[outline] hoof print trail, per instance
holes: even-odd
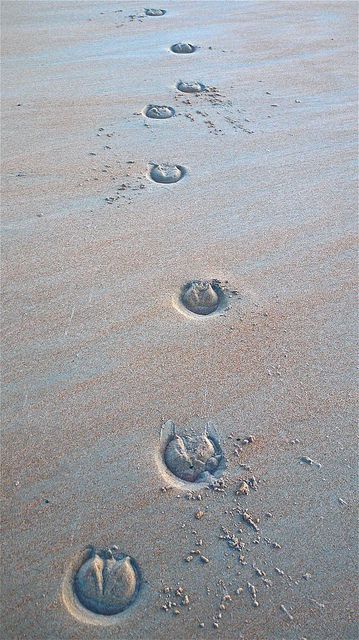
[[[110,549],[105,549],[98,552],[94,551],[80,567],[77,572],[74,579],[74,591],[81,604],[91,612],[105,616],[113,616],[125,610],[136,598],[140,584],[139,570],[133,559],[118,552],[117,546]]]
[[[171,46],[171,50],[173,53],[180,54],[187,54],[195,52],[197,48],[193,45],[189,43],[177,43]]]
[[[163,164],[159,165],[154,165],[150,171],[150,176],[153,181],[158,183],[169,184],[178,182],[185,174],[185,169],[178,165],[172,165]]]
[[[205,91],[206,87],[202,83],[198,82],[186,82],[180,81],[177,85],[177,89],[182,92],[187,93],[199,93]]]
[[[148,118],[157,119],[167,119],[173,117],[175,114],[175,110],[171,107],[163,105],[149,105],[145,110],[145,114]]]
[[[170,420],[166,422],[161,431],[161,444],[163,459],[166,466],[172,474],[181,480],[191,483],[201,483],[212,484],[216,479],[222,475],[224,468],[224,459],[217,430],[210,422],[202,433],[187,435],[178,435],[175,424]]]
[[[166,12],[166,10],[160,9],[147,8],[145,11],[146,16],[163,16]]]
[[[191,312],[198,315],[209,315],[224,307],[226,300],[224,292],[220,285],[220,282],[216,280],[206,281],[208,280],[195,280],[186,284],[183,288],[181,295],[181,301],[185,308]]]

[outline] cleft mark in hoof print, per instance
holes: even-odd
[[[163,105],[148,105],[145,109],[145,114],[148,118],[157,119],[167,119],[173,117],[175,114],[175,110],[171,107]]]
[[[187,93],[198,93],[202,92],[206,90],[206,86],[201,83],[196,81],[190,82],[186,82],[180,81],[177,85],[177,89],[182,92]]]
[[[188,54],[193,53],[196,51],[197,47],[189,43],[177,43],[173,45],[172,45],[170,49],[173,53],[180,54]]]
[[[80,620],[94,623],[107,625],[117,623],[122,613],[133,603],[137,596],[141,585],[141,577],[139,568],[134,559],[121,553],[116,545],[109,548],[96,550],[92,547],[87,548],[76,560],[68,571],[64,581],[63,594],[64,601],[71,613]]]
[[[167,11],[163,9],[159,9],[147,8],[144,10],[146,16],[163,16],[166,12]]]
[[[211,279],[213,280],[194,280],[186,284],[182,289],[180,297],[180,303],[189,311],[193,314],[205,316],[211,315],[225,308],[227,303],[226,295],[222,288],[219,280]]]
[[[208,422],[202,433],[178,434],[173,421],[169,420],[161,428],[160,445],[161,453],[165,467],[178,479],[187,483],[210,486],[216,484],[218,478],[222,476],[225,468],[225,462],[217,429],[212,423]]]
[[[177,165],[169,165],[165,164],[157,165],[155,164],[150,171],[150,176],[153,181],[158,183],[167,184],[175,183],[182,179],[186,172],[183,166]]]

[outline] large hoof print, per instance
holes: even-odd
[[[146,9],[145,10],[145,15],[148,16],[155,16],[155,17],[159,16],[163,16],[166,12],[166,10],[161,9],[157,9],[150,8]]]
[[[180,302],[184,308],[193,314],[203,316],[207,316],[215,313],[223,309],[226,305],[226,296],[218,280],[195,280],[186,284],[183,288],[180,297]]]
[[[173,45],[170,48],[173,53],[180,54],[188,54],[193,53],[196,51],[197,47],[189,43],[177,43]]]
[[[119,552],[118,547],[114,546],[107,549],[96,550],[92,548],[87,548],[69,571],[64,583],[64,600],[70,611],[79,619],[97,624],[113,624],[118,622],[123,612],[130,607],[137,597],[141,583],[140,571],[134,559]]]
[[[213,424],[208,423],[205,429],[202,433],[188,435],[186,434],[181,435],[177,433],[175,424],[170,420],[166,422],[161,431],[160,444],[162,459],[166,469],[178,480],[182,482],[207,486],[215,483],[218,478],[222,476],[225,467],[225,463],[218,433]]]
[[[182,179],[185,174],[185,169],[178,165],[172,165],[163,164],[159,165],[155,165],[151,168],[150,172],[150,176],[153,181],[157,183],[168,184],[175,183]]]
[[[205,91],[206,87],[202,83],[194,81],[192,82],[186,82],[180,81],[177,85],[177,89],[182,92],[185,93],[199,93]]]
[[[145,109],[144,113],[148,118],[155,119],[167,119],[173,117],[175,114],[175,110],[171,107],[163,105],[148,105]]]

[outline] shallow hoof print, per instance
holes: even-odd
[[[146,9],[145,10],[145,15],[148,16],[154,16],[152,17],[163,16],[166,12],[166,10],[162,9],[158,9],[148,8]]]
[[[170,49],[173,53],[180,54],[188,54],[193,53],[196,51],[197,47],[189,43],[177,43],[173,45],[172,45]]]
[[[180,81],[177,85],[177,89],[182,92],[185,93],[199,93],[205,91],[206,87],[202,83],[198,82],[186,82]]]
[[[186,284],[183,288],[181,295],[181,301],[184,307],[189,311],[197,315],[204,315],[206,316],[214,313],[225,306],[226,300],[225,294],[220,285],[219,281],[215,280],[208,281],[206,280],[195,280]]]
[[[175,110],[171,107],[163,105],[150,105],[145,109],[145,114],[148,118],[155,119],[167,119],[173,117],[175,114]]]
[[[185,169],[178,165],[172,165],[163,164],[159,165],[154,165],[150,171],[150,176],[153,181],[157,183],[166,184],[170,184],[175,183],[182,179],[185,174]]]
[[[217,478],[223,474],[224,468],[224,459],[217,431],[212,423],[208,423],[205,430],[201,433],[193,435],[181,435],[177,434],[175,424],[169,420],[162,429],[161,438],[163,449],[163,454],[164,462],[168,470],[180,480],[191,483],[201,483],[210,484],[215,482]]]
[[[103,616],[115,616],[129,607],[135,599],[138,593],[140,585],[140,576],[138,568],[133,559],[118,552],[117,546],[110,549],[105,549],[91,554],[79,568],[74,579],[74,591],[81,605],[91,612]]]

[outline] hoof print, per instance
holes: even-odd
[[[150,172],[150,176],[153,181],[158,183],[169,184],[178,182],[185,174],[185,169],[178,165],[172,165],[163,164],[159,165],[154,165]]]
[[[186,82],[180,81],[177,85],[177,89],[182,92],[187,93],[199,93],[205,91],[206,87],[202,83],[198,82]]]
[[[226,301],[224,292],[221,287],[219,281],[215,280],[208,281],[206,280],[195,280],[186,284],[183,288],[181,296],[181,302],[188,311],[198,315],[208,315],[212,314],[224,306]]]
[[[163,16],[166,12],[166,10],[160,9],[147,8],[146,10],[145,8],[145,15],[148,16]]]
[[[204,431],[198,434],[184,435],[178,435],[175,424],[170,420],[164,424],[161,433],[161,444],[163,459],[166,466],[169,471],[180,480],[190,483],[201,483],[210,484],[223,474],[224,467],[224,458],[221,447],[219,437],[214,425],[208,423]]]
[[[145,114],[148,118],[157,119],[167,119],[173,117],[175,114],[175,110],[171,107],[163,105],[150,105],[145,109]]]
[[[134,560],[128,556],[118,553],[117,548],[111,548],[92,553],[79,568],[74,579],[74,590],[80,603],[91,612],[105,616],[113,616],[125,610],[136,598],[140,584],[139,570]]]
[[[198,48],[193,45],[189,43],[177,43],[171,46],[171,50],[173,53],[180,54],[187,54],[195,52],[195,50]]]

